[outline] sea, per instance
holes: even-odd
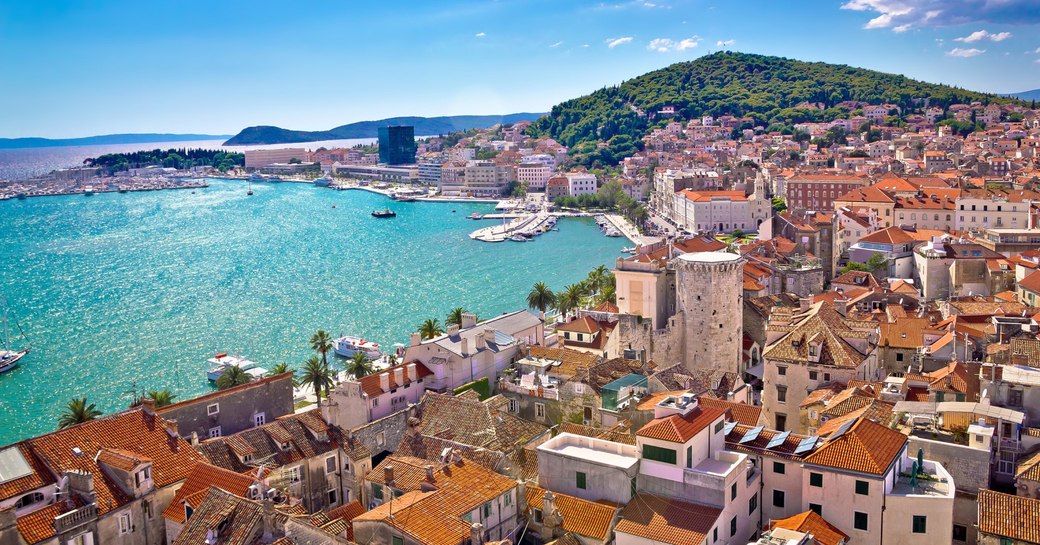
[[[582,279],[595,266],[613,266],[627,240],[603,236],[591,219],[562,218],[556,230],[528,242],[483,243],[467,238],[470,232],[495,220],[467,220],[472,212],[491,212],[491,203],[399,203],[367,191],[339,191],[296,183],[254,183],[249,197],[246,182],[212,178],[205,189],[45,197],[0,201],[0,294],[7,298],[15,346],[23,345],[16,326],[23,328],[33,350],[14,371],[0,375],[0,445],[54,430],[57,418],[70,399],[84,395],[106,414],[126,408],[137,392],[169,388],[180,401],[212,390],[205,377],[206,360],[218,352],[237,353],[269,366],[283,361],[296,368],[312,354],[308,340],[317,329],[375,340],[385,346],[401,343],[428,317],[444,321],[450,309],[460,306],[485,318],[526,307],[525,295],[537,280],[557,289]],[[394,219],[373,219],[371,212],[388,206],[398,214]]]

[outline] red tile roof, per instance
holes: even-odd
[[[194,509],[198,508],[211,486],[216,487],[239,497],[246,497],[250,486],[254,483],[253,479],[226,469],[221,468],[205,463],[199,463],[192,469],[183,485],[178,489],[173,498],[162,514],[166,518],[179,523],[185,523],[185,512],[184,503],[190,497],[198,495],[200,497],[195,501],[188,501],[189,505]]]
[[[617,508],[597,502],[593,502],[564,494],[553,492],[556,506],[563,518],[562,527],[564,531],[598,540],[605,540],[613,526]],[[529,484],[526,488],[526,505],[525,512],[534,509],[542,509],[545,489]]]
[[[704,406],[698,406],[685,415],[674,414],[651,421],[638,431],[636,435],[653,439],[679,443],[684,443],[699,433],[717,419],[724,416],[726,410]]]
[[[769,529],[780,528],[812,534],[818,545],[835,545],[848,542],[849,536],[823,518],[814,511],[810,510],[791,517],[772,521]]]
[[[1024,497],[1006,494],[986,489],[981,489],[977,498],[978,506],[978,529],[980,533],[1004,537],[1031,543],[1040,543],[1040,500]]]
[[[735,421],[741,424],[751,426],[757,426],[761,417],[762,407],[719,399],[707,397],[700,397],[699,402],[701,406],[725,411],[728,410]]]
[[[839,437],[829,440],[804,460],[808,464],[826,466],[838,469],[868,473],[874,475],[884,475],[892,463],[901,452],[907,441],[907,437],[901,433],[866,419],[860,419],[846,432]]]
[[[659,543],[679,545],[695,544],[703,542],[722,513],[720,509],[643,493],[639,493],[632,499],[621,513],[621,519],[616,526],[615,531],[640,537]]]
[[[370,397],[382,395],[384,391],[381,386],[381,381],[380,377],[385,374],[389,374],[389,391],[412,383],[408,375],[408,371],[407,366],[412,363],[404,363],[386,369],[380,372],[374,373],[363,377],[359,380],[362,390]],[[412,362],[416,367],[416,376],[418,380],[434,374],[433,372],[421,362]],[[403,382],[399,385],[396,380],[395,373],[396,369],[402,369]]]

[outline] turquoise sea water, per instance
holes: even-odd
[[[531,242],[490,244],[469,240],[468,233],[488,222],[464,219],[469,213],[491,211],[490,204],[430,203],[395,203],[380,195],[359,191],[334,191],[303,184],[253,184],[255,195],[248,198],[243,182],[213,180],[207,189],[37,198],[0,202],[0,288],[35,346],[19,368],[0,376],[0,444],[52,430],[58,414],[71,397],[85,395],[107,414],[128,405],[131,389],[172,389],[181,400],[208,391],[204,362],[216,350],[242,354],[266,365],[284,361],[295,367],[310,355],[307,340],[316,329],[325,328],[333,334],[357,334],[385,344],[408,343],[408,336],[425,317],[443,320],[449,309],[460,305],[485,317],[525,307],[524,296],[535,281],[544,279],[553,289],[582,279],[594,266],[612,265],[627,240],[603,237],[590,219],[561,219],[559,232],[550,232]],[[369,212],[388,205],[399,214],[395,219],[374,219]]]

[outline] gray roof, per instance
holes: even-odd
[[[497,352],[516,343],[515,335],[520,332],[537,326],[541,321],[539,317],[526,310],[520,310],[498,316],[478,323],[472,327],[460,330],[457,334],[451,335],[446,334],[423,343],[434,343],[443,348],[461,356],[461,341],[466,338],[472,354],[484,349],[488,349]],[[475,340],[477,335],[486,330],[491,330],[492,335],[485,339],[486,344],[478,347]]]

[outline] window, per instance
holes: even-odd
[[[333,489],[327,490],[327,495],[328,505],[336,505],[338,502],[338,497],[337,490]]]
[[[773,461],[773,472],[777,474],[786,474],[786,467],[784,463]]]
[[[814,381],[819,379],[818,378],[818,372],[816,371],[809,371],[809,379]]]
[[[517,400],[513,399],[509,399],[508,410],[511,413],[518,413],[519,411],[519,404]]]
[[[677,457],[675,450],[662,448],[647,444],[644,444],[643,449],[643,458],[649,460],[671,464],[676,464]]]
[[[809,480],[810,486],[817,487],[823,487],[823,475],[819,473],[810,472],[809,476]]]
[[[576,472],[576,484],[577,488],[582,490],[586,489],[587,485],[586,478],[586,473],[582,472]]]
[[[859,495],[869,495],[869,482],[860,480],[856,480],[855,485],[855,493]]]
[[[780,490],[773,490],[773,498],[772,502],[773,506],[781,508],[785,507],[785,492]]]
[[[124,534],[128,533],[132,531],[131,517],[131,513],[124,513],[119,515],[118,520],[119,530],[119,534]]]
[[[542,513],[541,509],[535,509],[533,510],[534,516],[534,521],[539,524],[541,524],[543,520]]]
[[[914,515],[912,522],[912,533],[926,533],[926,516]]]
[[[207,414],[211,416],[219,414],[219,404],[217,403],[212,403],[214,404],[209,404],[207,407]]]
[[[635,497],[637,495],[638,491],[637,478],[633,477],[630,482],[630,495],[631,497]]]
[[[896,360],[897,362],[901,362],[904,361],[904,354],[900,352],[897,352],[896,355]]]
[[[782,366],[778,366],[777,368],[777,372],[778,376],[786,376],[786,367]]]
[[[775,414],[776,429],[779,431],[786,431],[786,422],[787,414]]]
[[[750,516],[754,513],[757,508],[758,504],[758,496],[756,492],[749,500],[748,505],[748,515]]]
[[[1014,473],[1016,461],[1016,455],[1015,451],[1001,450],[997,471],[1000,473],[1010,474]]]
[[[327,475],[330,475],[336,472],[337,465],[335,456],[332,456],[325,459],[325,470]]]
[[[378,407],[379,403],[378,404],[379,400],[378,398],[372,398],[372,407],[374,408]]]
[[[374,499],[381,500],[384,498],[383,489],[381,485],[377,483],[372,483],[372,495]]]
[[[536,418],[541,419],[545,419],[545,405],[542,403],[535,403],[535,414]]]
[[[730,533],[731,537],[735,536],[737,528],[737,518],[733,517],[730,522]]]
[[[385,444],[385,432],[379,432],[376,437],[376,439],[377,445],[382,446]]]
[[[854,512],[854,529],[866,531],[868,528],[868,514],[861,512]]]
[[[91,532],[84,532],[73,537],[67,541],[67,545],[92,545],[93,541]]]
[[[824,375],[824,380],[825,382],[829,382],[830,380],[830,374],[825,372]]]
[[[713,537],[712,542],[714,543],[718,541],[718,528],[716,527],[717,528],[713,528]]]
[[[299,466],[296,467],[288,468],[285,473],[287,480],[291,483],[298,483],[301,479],[300,474],[300,470]]]
[[[966,542],[967,538],[967,528],[966,526],[954,524],[952,536],[954,541],[962,542]]]
[[[392,536],[392,545],[404,545],[404,541],[402,537],[398,536]]]
[[[715,425],[714,429],[714,433],[718,433],[722,431],[725,426],[725,422],[724,421],[720,421]]]
[[[264,425],[266,421],[265,413],[258,413],[253,415],[254,425],[258,427]]]
[[[511,506],[512,504],[512,492],[508,492],[503,496],[504,500],[504,505],[507,506]]]
[[[787,386],[777,386],[777,401],[780,403],[786,403],[786,398]]]
[[[151,478],[150,471],[150,467],[145,467],[136,473],[135,474],[135,487],[141,487],[145,482]]]
[[[490,501],[483,504],[483,519],[487,519],[490,518],[492,511],[492,504]]]
[[[731,500],[735,500],[735,499],[737,495],[737,485],[738,484],[734,483],[731,486]]]
[[[809,509],[817,513],[818,515],[823,516],[822,513],[822,506],[818,504],[813,503],[809,503]]]
[[[43,494],[39,492],[33,492],[23,496],[19,498],[15,505],[16,510],[38,503],[43,502],[45,498]]]

